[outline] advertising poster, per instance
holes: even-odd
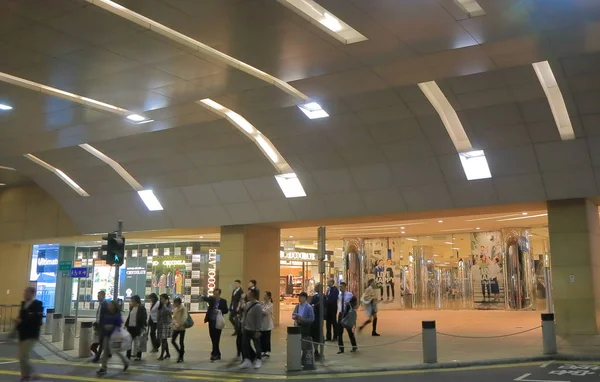
[[[152,267],[153,272],[152,277],[152,290],[159,295],[165,293],[175,296],[183,295],[184,279],[186,268],[186,257],[172,257],[159,257],[153,258]]]
[[[30,281],[36,282],[36,298],[42,302],[45,310],[54,308],[56,286],[56,282],[58,267],[59,248],[58,244],[42,244],[33,246],[30,274]]]
[[[493,231],[491,232],[479,232],[471,233],[471,242],[472,266],[471,271],[473,283],[473,296],[476,309],[504,309],[504,275],[503,271],[504,261],[504,256],[502,250],[502,240],[500,232]]]
[[[106,300],[112,300],[114,296],[114,271],[112,267],[108,265],[103,261],[96,261],[94,264],[93,276],[92,293],[92,300],[97,302],[97,294],[101,291],[106,291]]]
[[[131,300],[132,295],[139,295],[141,299],[145,299],[146,272],[147,258],[139,257],[134,258],[128,258],[124,267],[121,268],[122,273],[120,285],[120,291],[119,295],[123,297],[126,302]]]
[[[381,238],[383,239],[369,239],[365,240],[364,245],[366,257],[366,267],[365,271],[366,275],[363,288],[366,288],[366,283],[371,279],[375,279],[375,290],[380,303],[378,306],[381,309],[398,309],[401,307],[402,285],[402,269],[396,249],[396,239]]]

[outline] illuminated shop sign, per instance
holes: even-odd
[[[127,267],[126,270],[126,275],[145,275],[146,273],[146,268],[144,267]]]
[[[208,278],[208,282],[207,287],[209,296],[213,296],[216,286],[217,254],[216,249],[209,249],[209,261]]]
[[[304,252],[294,251],[292,252],[280,251],[280,259],[285,260],[291,260],[314,261],[318,261],[318,254],[311,252]],[[326,253],[325,257],[325,261],[329,261],[330,257],[330,253]]]
[[[58,259],[52,259],[42,258],[38,258],[37,263],[38,266],[54,266],[58,265]]]
[[[157,266],[160,264],[162,264],[164,266],[171,266],[186,265],[186,261],[184,260],[165,260],[161,262],[157,261],[153,261],[152,264],[153,266]]]

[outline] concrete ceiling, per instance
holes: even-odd
[[[136,126],[119,117],[66,100],[0,82],[0,103],[10,103],[15,109],[0,113],[0,165],[16,168],[20,174],[38,183],[58,200],[83,234],[113,230],[116,220],[124,220],[129,230],[153,230],[350,217],[530,202],[600,195],[600,2],[589,0],[478,0],[487,15],[467,19],[450,0],[318,0],[321,5],[366,36],[370,40],[346,46],[273,0],[118,0],[120,4],[285,81],[319,102],[331,117],[310,121],[296,108],[297,100],[277,88],[200,54],[82,0],[0,0],[0,71],[131,110],[156,121]],[[446,128],[416,84],[435,79],[457,112],[475,149],[485,150],[493,178],[468,182]],[[308,196],[286,200],[273,177],[277,172],[259,149],[225,120],[194,103],[209,97],[242,115],[267,136],[299,176]],[[530,63],[549,60],[565,100],[577,139],[561,142],[548,102]],[[146,188],[153,188],[165,211],[148,212],[132,188],[107,165],[77,146],[88,142],[121,164]],[[22,157],[30,152],[65,172],[91,195],[82,198],[52,173]]]

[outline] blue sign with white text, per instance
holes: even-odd
[[[75,278],[87,278],[88,276],[88,268],[86,267],[78,267],[76,268],[71,268],[70,273],[70,277]]]

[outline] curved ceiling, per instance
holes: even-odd
[[[542,201],[549,199],[596,196],[600,191],[600,74],[600,3],[583,0],[477,0],[485,15],[470,17],[452,0],[389,1],[383,0],[316,0],[320,6],[368,39],[347,45],[280,3],[266,0],[117,0],[118,4],[279,79],[321,105],[330,117],[311,120],[298,108],[298,98],[276,86],[83,0],[25,0],[0,2],[0,71],[143,115],[154,122],[139,125],[89,105],[0,82],[0,102],[14,108],[0,113],[0,165],[16,168],[19,177],[35,181],[58,200],[84,234],[111,230],[118,219],[125,221],[129,231],[332,218]],[[307,197],[286,199],[273,175],[279,174],[262,150],[226,120],[195,102],[208,98],[241,115],[269,140],[301,180]],[[449,130],[419,84],[435,81],[459,120],[473,149],[484,151],[492,178],[468,181]],[[87,143],[117,162],[143,187],[153,189],[165,210],[149,212],[130,185],[106,163],[78,147]],[[54,174],[22,156],[29,153],[64,172],[91,196],[82,198]],[[544,87],[531,64],[548,61],[557,85]],[[566,111],[559,119],[548,97],[559,87]],[[567,115],[575,139],[562,140],[556,124]]]

